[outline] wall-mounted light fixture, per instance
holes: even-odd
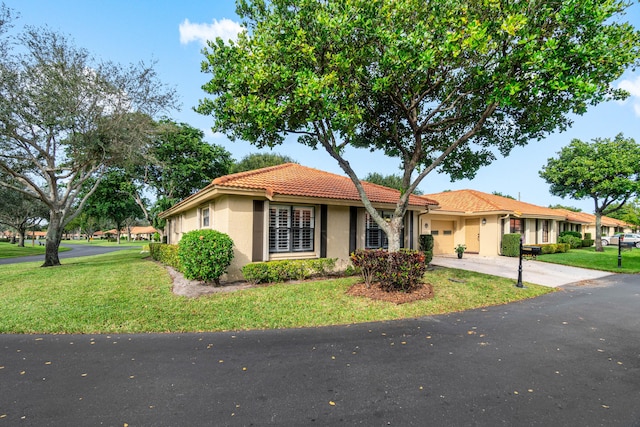
[[[486,225],[487,221],[486,218],[483,218],[482,221],[482,225]]]

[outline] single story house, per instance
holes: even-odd
[[[160,214],[167,222],[165,228],[167,243],[177,244],[184,233],[198,229],[214,229],[229,235],[234,243],[235,256],[226,278],[234,281],[241,278],[241,268],[248,263],[284,259],[337,258],[346,262],[350,253],[359,248],[374,248],[385,247],[386,237],[365,210],[355,186],[350,178],[291,163],[224,176],[214,179],[211,184]],[[411,195],[405,217],[402,243],[405,248],[419,249],[418,237],[421,231],[419,220],[420,215],[437,206],[436,202],[427,197]],[[400,196],[400,191],[363,181],[363,187],[373,206],[385,216],[390,216]]]
[[[567,214],[567,220],[561,226],[560,231],[570,230],[571,231],[577,231],[583,234],[590,233],[593,239],[595,239],[596,233],[596,218],[594,214],[583,212],[575,212],[562,209],[557,209]],[[621,220],[605,216],[601,216],[601,226],[602,236],[610,236],[616,233],[631,233],[633,229],[632,225]]]
[[[566,220],[566,214],[557,210],[539,206],[505,197],[467,189],[426,195],[438,203],[438,209],[421,214],[419,218],[420,233],[434,235],[434,255],[453,254],[455,245],[464,244],[467,252],[488,256],[500,255],[503,234],[518,233],[523,235],[524,244],[556,243],[559,232],[559,225]]]

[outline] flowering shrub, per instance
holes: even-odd
[[[214,230],[195,230],[184,234],[178,244],[178,257],[182,267],[182,271],[187,279],[191,279],[205,281],[212,281],[218,286],[220,276],[225,273],[233,258],[233,241],[228,235]]]

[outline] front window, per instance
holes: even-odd
[[[543,220],[542,223],[542,242],[544,243],[548,243],[549,241],[549,221],[547,220]]]
[[[308,207],[275,205],[271,205],[270,210],[269,253],[293,252],[314,251],[314,207]]]
[[[516,233],[523,234],[523,220],[520,218],[511,218],[510,221],[510,233],[514,234]]]
[[[365,249],[377,249],[381,248],[388,249],[388,239],[386,234],[378,225],[368,212],[366,213],[365,234]],[[380,212],[381,216],[386,219],[391,218],[392,214],[391,212]]]
[[[201,225],[204,229],[204,227],[209,227],[210,223],[210,212],[209,208],[203,208],[201,211]]]

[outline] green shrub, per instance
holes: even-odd
[[[243,266],[242,273],[246,281],[254,284],[265,283],[273,283],[282,282],[290,280],[301,280],[316,276],[323,276],[332,271],[335,266],[337,259],[333,258],[321,258],[317,259],[291,260],[280,260],[267,262],[251,263]]]
[[[580,232],[574,231],[564,231],[559,233],[559,237],[570,236],[576,237],[580,239],[582,238],[582,236]]]
[[[592,240],[592,234],[590,233],[585,233],[584,235],[584,239],[587,240]]]
[[[429,234],[424,234],[419,236],[419,242],[420,250],[424,253],[425,257],[425,264],[429,264],[433,259],[433,255],[434,237]]]
[[[164,264],[172,267],[179,271],[181,271],[180,261],[178,257],[178,246],[159,243],[150,243],[149,248],[150,254],[153,259]]]
[[[576,234],[564,234],[566,235],[561,235],[558,239],[559,244],[560,243],[564,243],[569,244],[570,248],[575,249],[582,247],[582,241],[580,237],[576,236],[574,235]]]
[[[380,281],[380,287],[386,291],[393,291],[410,292],[418,287],[426,271],[425,255],[421,251],[404,250],[390,253],[381,249],[377,250],[357,250],[351,255],[351,259],[354,265],[360,269],[366,285],[369,286],[375,281]]]
[[[514,233],[512,234],[505,234],[502,240],[501,251],[502,255],[512,257],[519,257],[520,253],[520,243],[521,235],[518,233]]]
[[[178,255],[185,278],[204,281],[213,281],[216,285],[219,284],[219,278],[224,274],[231,263],[234,255],[233,248],[233,241],[228,235],[214,230],[194,230],[184,234],[178,244]]]
[[[595,241],[595,240],[584,238],[586,239],[582,240],[582,247],[590,247],[594,245]],[[586,233],[585,235],[586,237],[586,234],[590,234],[591,233]]]

